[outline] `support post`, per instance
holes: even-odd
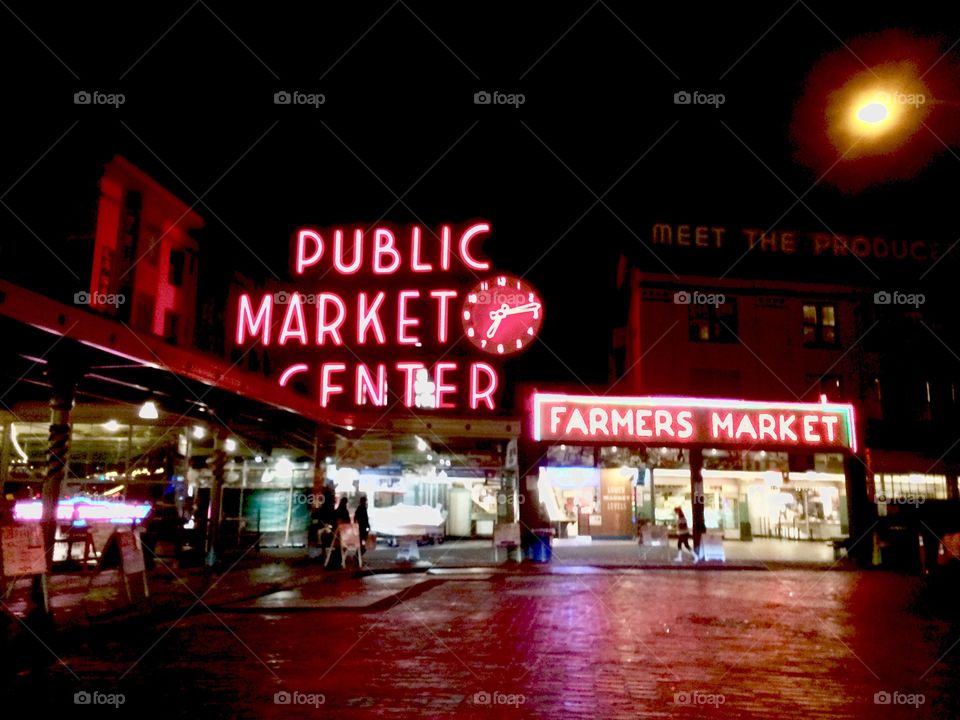
[[[221,546],[220,538],[222,507],[222,498],[225,476],[225,468],[227,460],[225,446],[229,432],[222,422],[218,424],[214,450],[212,458],[212,477],[210,497],[210,519],[208,527],[206,563],[208,567],[213,567],[219,559]]]
[[[694,447],[689,450],[690,479],[691,485],[692,529],[694,544],[694,551],[698,558],[703,559],[701,539],[706,530],[704,512],[704,505],[705,501],[702,472],[703,466],[703,449],[699,447]]]
[[[871,565],[873,548],[870,536],[863,537],[868,534],[872,535],[872,531],[877,519],[876,504],[870,501],[867,484],[867,468],[862,458],[848,454],[844,459],[844,467],[846,482],[847,499],[849,510],[849,534],[851,545],[848,554],[858,565],[865,566]]]
[[[42,494],[41,524],[46,561],[46,573],[34,580],[33,600],[40,613],[48,619],[52,617],[49,600],[49,578],[52,571],[53,558],[57,526],[57,511],[62,483],[66,473],[71,436],[70,414],[74,405],[77,379],[81,371],[66,357],[54,357],[48,363],[48,376],[51,386],[50,406],[51,412],[47,462]]]

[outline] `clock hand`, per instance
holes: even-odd
[[[510,308],[506,303],[502,303],[500,308],[489,313],[492,322],[486,333],[487,337],[491,339],[493,338],[497,331],[503,318],[507,315]]]
[[[492,322],[486,333],[487,337],[492,339],[498,329],[503,318],[509,315],[532,312],[535,319],[538,317],[541,307],[541,303],[531,302],[520,306],[511,307],[505,303],[501,304],[500,308],[490,312]]]
[[[532,302],[522,305],[516,306],[507,310],[505,314],[517,314],[527,312],[532,312],[536,318],[541,307],[540,303]]]

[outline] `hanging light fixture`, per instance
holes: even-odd
[[[152,400],[146,400],[139,410],[138,414],[139,418],[147,420],[153,420],[158,419],[159,415],[156,403]]]

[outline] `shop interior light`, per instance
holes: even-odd
[[[237,450],[237,442],[232,438],[227,438],[224,443],[224,448],[226,452],[232,453]]]
[[[23,462],[28,462],[28,457],[19,444],[17,428],[15,423],[11,422],[10,425],[10,437],[13,448]]]
[[[111,419],[103,423],[103,426],[106,431],[111,433],[115,432],[119,429],[120,425],[115,419]]]
[[[258,463],[262,463],[263,461],[263,456],[261,455],[256,455],[254,459],[255,462]]]
[[[294,466],[290,460],[286,458],[281,458],[276,461],[274,469],[274,475],[278,478],[288,478],[292,477]]]
[[[138,414],[139,418],[147,420],[154,420],[159,418],[159,414],[156,403],[151,400],[146,400],[139,410]]]
[[[417,450],[420,452],[426,452],[429,448],[428,444],[419,436],[415,436],[416,441],[417,445]]]
[[[199,440],[203,440],[206,435],[206,428],[201,425],[195,425],[192,429],[192,435],[194,439]]]

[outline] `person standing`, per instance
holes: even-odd
[[[354,521],[358,526],[361,545],[361,553],[365,552],[366,548],[366,543],[370,529],[367,501],[367,497],[363,495],[359,499],[359,504],[354,513]]]
[[[693,557],[694,563],[698,560],[697,556],[692,550],[689,543],[690,537],[690,533],[688,523],[681,507],[677,506],[675,510],[677,517],[678,540],[677,545],[679,551],[675,561],[682,561],[684,548]]]
[[[336,509],[336,520],[337,524],[351,524],[351,518],[348,506],[347,495],[342,495],[340,499],[339,504]]]

